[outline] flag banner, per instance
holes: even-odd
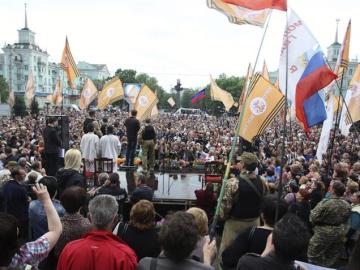
[[[243,87],[242,92],[239,99],[238,106],[238,112],[241,112],[244,99],[245,99],[247,92],[247,88],[248,90],[251,79],[253,71],[252,70],[251,63],[249,63],[247,73]]]
[[[27,82],[25,90],[25,103],[27,108],[29,109],[31,106],[32,100],[34,99],[35,93],[35,84],[33,74],[31,70],[29,73]]]
[[[317,158],[320,163],[321,164],[323,160],[323,156],[327,151],[327,149],[330,137],[330,132],[332,127],[333,121],[333,115],[334,117],[333,111],[334,101],[333,103],[334,95],[330,95],[330,102],[327,103],[326,114],[327,112],[327,117],[325,121],[324,120],[323,125],[317,150],[316,155]]]
[[[156,117],[159,113],[158,108],[156,103],[153,107],[153,110],[152,108],[150,116],[152,117]]]
[[[223,2],[240,6],[246,8],[254,10],[271,9],[276,9],[284,11],[288,10],[287,9],[287,0],[223,0]]]
[[[74,59],[71,53],[70,48],[67,37],[66,38],[65,46],[64,48],[60,65],[62,69],[66,72],[68,82],[68,86],[73,89],[75,89],[75,85],[74,82],[75,78],[80,76],[80,73],[78,69]]]
[[[342,106],[341,116],[339,124],[339,128],[342,134],[346,136],[348,136],[350,129],[350,128],[352,124],[351,119],[347,111],[347,110],[346,106]],[[349,88],[346,93],[345,99],[345,103],[348,104],[349,104],[352,97],[352,92]],[[359,108],[360,103],[359,102],[357,107]],[[360,113],[360,108],[359,111]],[[360,95],[359,96],[360,98]],[[359,100],[360,102],[360,99]]]
[[[53,105],[57,106],[61,104],[63,98],[62,95],[62,83],[60,79],[60,77],[58,77],[56,83],[55,89],[52,95],[50,95],[50,101]]]
[[[15,103],[15,97],[14,92],[10,87],[9,94],[7,102],[11,108],[13,108]]]
[[[333,94],[337,96],[334,100],[335,104],[334,105],[334,113],[337,113],[338,108],[340,108],[341,110],[342,105],[342,101],[340,97],[341,96],[339,91],[340,91],[338,84],[340,87],[342,78],[346,72],[348,68],[349,64],[349,51],[350,47],[351,25],[351,19],[348,24],[346,32],[340,49],[335,67],[335,71],[334,71],[337,75],[337,83],[335,82],[328,87],[328,95]]]
[[[82,92],[81,92],[79,104],[80,109],[82,110],[86,109],[89,105],[96,97],[98,93],[98,92],[95,85],[94,84],[91,79],[87,78],[85,81]]]
[[[285,106],[285,98],[283,94],[275,87],[268,81],[263,78],[260,74],[255,74],[254,82],[249,90],[249,95],[246,101],[244,111],[243,120],[240,127],[240,136],[246,140],[250,142],[258,135],[263,134],[265,130],[272,122],[281,109]]]
[[[246,24],[263,27],[266,21],[270,11],[268,9],[262,10],[253,10],[242,7],[236,5],[224,3],[222,0],[207,0],[207,6],[220,12],[227,16],[230,23],[241,25]]]
[[[264,78],[265,79],[269,81],[270,81],[269,73],[268,70],[265,60],[264,60],[262,72],[262,75]]]
[[[320,115],[324,116],[324,102],[315,95],[319,91],[331,83],[337,77],[328,67],[325,61],[324,56],[317,41],[304,23],[292,9],[284,34],[279,67],[279,84],[281,90],[284,94],[287,87],[288,93],[288,98],[295,107],[297,119],[302,123],[306,132],[309,132],[309,122],[311,117],[320,121],[321,117],[314,117],[316,113]],[[312,111],[311,116],[305,113]],[[288,54],[286,52],[289,47]],[[288,56],[288,64],[286,59]],[[307,107],[305,111],[304,105]],[[288,81],[286,78],[288,75]]]
[[[175,102],[173,98],[171,96],[167,101],[170,106],[173,107],[174,107],[176,103]]]
[[[231,94],[228,92],[220,88],[213,79],[214,78],[210,77],[210,87],[211,99],[217,101],[221,101],[226,109],[224,110],[228,112],[234,104],[235,103]]]
[[[348,103],[348,107],[351,118],[354,123],[358,121],[360,121],[360,64],[358,64],[351,81],[350,84],[351,97]],[[348,116],[346,122],[351,124],[351,121],[349,116]]]
[[[141,84],[128,83],[124,83],[124,86],[123,84],[125,98],[124,98],[129,104],[133,105],[136,101],[136,99],[141,89]]]
[[[141,121],[151,116],[151,112],[152,112],[154,105],[155,107],[158,101],[158,98],[154,92],[146,85],[144,84],[141,89],[134,106],[134,109],[137,110],[137,119]]]
[[[123,88],[122,83],[118,77],[114,77],[114,78],[107,82],[105,84],[103,88],[98,97],[98,106],[96,106],[100,109],[104,109],[109,105],[116,101],[121,100],[124,96],[124,92]]]
[[[351,26],[351,20],[350,20],[347,27],[343,42],[340,49],[337,61],[335,68],[335,72],[338,76],[341,80],[341,76],[345,73],[348,68],[349,64],[349,52],[350,46]]]
[[[192,104],[194,104],[198,102],[200,100],[205,98],[206,97],[205,94],[206,88],[203,89],[194,95],[191,99]]]

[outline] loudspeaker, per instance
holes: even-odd
[[[58,134],[62,142],[63,147],[65,150],[65,151],[69,149],[70,134],[69,133],[69,117],[65,115],[50,115],[46,116],[46,124],[49,118],[53,118],[57,119],[58,124],[57,127]]]

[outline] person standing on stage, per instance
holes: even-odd
[[[125,165],[128,166],[133,166],[137,142],[137,138],[138,132],[140,128],[140,124],[139,120],[136,119],[137,111],[135,110],[131,110],[131,115],[130,117],[126,119],[124,124],[126,128],[127,142],[126,160]]]
[[[148,171],[148,169],[152,172],[154,171],[155,159],[155,153],[156,135],[155,128],[152,126],[151,121],[148,117],[145,121],[145,127],[144,125],[139,133],[139,144],[141,144],[143,152],[142,165],[144,172]]]
[[[44,157],[46,174],[49,176],[55,176],[56,173],[58,168],[58,160],[60,152],[60,148],[62,144],[61,140],[59,137],[57,130],[56,131],[57,122],[56,118],[50,117],[47,122],[47,125],[43,132],[44,142]]]
[[[84,135],[85,134],[88,132],[88,124],[93,123],[91,122],[95,121],[95,110],[90,110],[89,113],[89,117],[85,119],[83,126]]]
[[[113,134],[114,132],[114,128],[112,125],[108,125],[110,126],[107,126],[107,135],[104,135],[100,140],[99,146],[99,150],[101,158],[105,158],[112,159],[113,161],[114,167],[114,171],[118,170],[117,169],[117,164],[116,162],[121,150],[121,144],[119,138]]]
[[[82,155],[82,157],[85,161],[85,167],[88,172],[94,172],[95,170],[95,160],[98,156],[99,152],[99,138],[98,136],[94,134],[94,123],[89,123],[87,126],[87,133],[83,135],[80,144],[80,148]]]

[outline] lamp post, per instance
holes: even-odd
[[[46,112],[48,116],[49,113],[49,107],[50,103],[47,99],[47,101],[45,101],[46,107]]]

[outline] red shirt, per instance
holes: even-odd
[[[101,230],[103,231],[93,231],[87,234],[81,239],[73,241],[66,245],[61,254],[58,261],[57,270],[97,270],[95,269],[104,270],[102,269],[111,270],[134,270],[137,265],[137,258],[135,252],[121,240],[110,232]]]

